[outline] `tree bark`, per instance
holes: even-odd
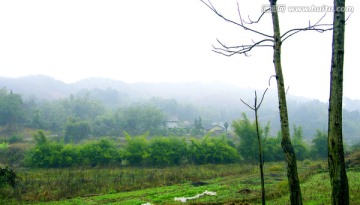
[[[275,68],[276,77],[277,83],[278,96],[281,125],[282,140],[281,145],[285,155],[285,159],[287,164],[287,174],[290,192],[290,201],[292,205],[302,205],[302,197],[301,193],[300,184],[297,171],[297,165],[295,153],[291,143],[289,128],[287,108],[285,88],[284,85],[284,80],[282,72],[281,61],[281,43],[280,28],[279,23],[278,12],[276,8],[276,0],[270,0],[270,5],[273,9],[272,10],[272,16],[274,35],[274,51],[273,60]]]
[[[332,53],[331,75],[329,107],[328,130],[328,161],[331,185],[332,187],[332,204],[341,205],[349,205],[349,192],[348,181],[345,168],[345,164],[342,131],[342,108],[343,86],[343,73],[344,51],[345,18],[345,11],[337,11],[338,8],[345,8],[345,0],[334,0],[334,18],[333,22],[334,28],[333,32]]]

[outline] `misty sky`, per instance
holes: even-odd
[[[115,0],[20,0],[0,1],[0,76],[15,77],[38,74],[47,75],[68,83],[89,77],[102,77],[120,80],[127,82],[165,82],[210,81],[231,83],[243,87],[248,87],[264,90],[268,85],[268,78],[274,74],[271,48],[258,48],[253,50],[248,57],[238,55],[230,58],[212,52],[212,44],[216,44],[217,37],[228,45],[239,45],[262,39],[261,36],[253,34],[220,19],[199,0],[133,0],[129,1]],[[283,42],[282,59],[285,79],[290,94],[328,100],[330,72],[332,31],[322,34],[315,32],[303,32]],[[344,86],[344,95],[354,99],[360,99],[358,61],[359,57],[357,53],[360,46],[359,40],[360,0],[347,0],[347,6],[354,6],[354,11],[347,24],[346,31]],[[302,28],[320,19],[323,13],[313,12],[302,12],[292,13],[287,11],[280,14],[280,20],[282,33],[291,28]],[[268,4],[268,0],[255,1],[239,0],[241,14],[244,19],[249,15],[253,20],[259,15],[263,4]],[[234,20],[239,19],[235,0],[213,0],[214,5],[224,15]],[[333,0],[302,1],[293,0],[278,0],[278,4],[293,5],[333,5]],[[268,13],[255,28],[272,35],[271,17]],[[332,23],[332,12],[323,19],[324,23]],[[275,89],[276,85],[274,80],[270,86]]]

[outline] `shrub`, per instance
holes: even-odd
[[[310,165],[310,170],[313,171],[321,170],[322,168],[321,164],[315,164],[311,166]]]
[[[117,149],[115,145],[110,141],[106,139],[102,139],[99,141],[97,141],[86,144],[80,147],[79,154],[80,152],[80,160],[83,165],[89,165],[93,166],[100,165],[108,165],[112,163],[121,161],[118,150]]]
[[[346,157],[346,165],[350,167],[353,167],[360,166],[360,150],[355,150]]]
[[[312,162],[308,159],[307,159],[303,161],[303,164],[307,166],[309,166],[311,163]]]
[[[5,159],[7,164],[22,164],[25,156],[25,154],[28,148],[28,145],[24,143],[18,144],[20,143],[15,143],[17,144],[12,144],[5,150],[4,151],[4,155],[5,153],[4,159]]]
[[[79,154],[79,150],[78,147],[77,147],[72,144],[68,144],[63,147],[64,148],[60,151],[61,163],[61,167],[71,167],[75,165],[79,164],[80,160]]]
[[[9,146],[7,142],[3,142],[1,143],[0,144],[0,150],[6,150],[8,147]]]
[[[323,132],[324,131],[317,130],[315,135],[312,141],[313,144],[311,156],[315,159],[326,159],[327,157],[328,152],[327,141],[327,133]]]
[[[256,128],[256,124],[255,122],[251,122],[249,118],[247,117],[245,113],[242,114],[243,119],[235,120],[233,121],[232,126],[234,129],[235,134],[240,138],[240,143],[238,147],[240,153],[244,160],[249,162],[252,161],[257,161],[258,151],[258,145]],[[260,136],[264,135],[263,134],[263,131],[260,127],[259,132],[260,130]]]
[[[7,156],[8,144],[9,143],[3,142],[1,143],[0,144],[0,163],[6,163],[6,159],[8,155]]]
[[[8,140],[8,141],[10,144],[23,141],[24,137],[22,135],[16,134],[11,135]]]
[[[178,165],[182,163],[185,159],[186,154],[187,150],[187,145],[185,141],[178,138],[170,137],[171,138],[163,137],[159,137],[151,140],[149,146],[149,153],[148,155],[149,161],[152,165],[161,166]]]
[[[264,161],[268,162],[275,161],[280,161],[284,160],[284,156],[283,151],[281,147],[281,137],[277,136],[279,137],[268,137],[264,139],[263,149],[264,155]]]
[[[27,166],[44,168],[71,167],[77,165],[93,166],[100,165],[108,165],[112,163],[121,161],[120,157],[119,152],[114,143],[108,140],[104,139],[97,141],[90,142],[86,144],[82,145],[77,145],[70,144],[64,145],[60,143],[56,142],[48,142],[48,141],[44,134],[40,130],[34,137],[37,143],[35,147],[27,153],[25,160]]]
[[[47,143],[39,145],[35,145],[37,146],[27,154],[25,161],[26,165],[33,167],[47,168],[54,167],[61,167],[61,160],[62,162],[61,155],[61,150],[63,149],[63,145],[60,144],[56,142],[52,142],[54,143]]]
[[[4,166],[0,165],[0,204],[19,204],[19,201],[16,201],[22,197],[21,192],[20,192],[22,187],[19,186],[20,184],[21,179],[17,174],[13,168],[8,166]]]
[[[55,142],[48,142],[48,140],[45,135],[43,131],[39,130],[38,132],[33,135],[36,142],[36,144],[34,148],[28,152],[25,158],[25,163],[27,166],[36,167],[61,167],[61,157],[60,153],[63,148],[63,145],[59,143]]]
[[[284,169],[284,167],[282,165],[278,164],[274,164],[270,166],[269,169],[271,172],[283,171]]]
[[[210,137],[206,136],[201,140],[191,139],[191,143],[189,146],[188,159],[189,157],[190,162],[197,164],[205,164],[209,163],[220,164],[233,163],[239,160],[240,158],[235,148],[231,146],[227,139],[223,137],[222,138]]]
[[[128,165],[142,165],[147,157],[148,153],[148,142],[144,134],[143,136],[131,137],[130,135],[126,134],[126,138],[127,144],[126,144],[123,156],[127,161]]]
[[[20,179],[16,174],[14,170],[8,166],[2,167],[1,165],[0,167],[0,188],[5,187],[3,186],[9,185],[14,188],[17,184],[19,179]]]

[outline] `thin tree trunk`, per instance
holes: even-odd
[[[334,25],[333,35],[332,52],[331,80],[330,91],[329,107],[328,130],[328,161],[332,191],[332,204],[340,205],[349,205],[349,192],[348,181],[346,173],[345,166],[342,131],[342,108],[343,86],[343,73],[344,51],[345,16],[345,12],[336,12],[337,8],[345,8],[345,0],[334,0],[334,8],[335,8],[333,25]]]
[[[302,197],[301,193],[300,184],[297,171],[297,165],[295,153],[291,143],[289,128],[287,108],[285,88],[284,85],[284,80],[282,72],[281,61],[281,45],[280,30],[278,14],[277,10],[273,8],[272,12],[272,16],[274,35],[274,53],[273,60],[275,68],[277,84],[278,96],[281,125],[282,140],[281,145],[285,155],[285,159],[287,164],[287,174],[290,192],[290,199],[291,205],[302,205]],[[274,8],[276,8],[276,0],[270,0],[270,5]]]
[[[266,89],[258,106],[257,102],[258,104],[257,98],[257,94],[255,90],[255,92],[254,107],[252,107],[246,103],[241,99],[241,101],[251,109],[254,110],[255,115],[255,119],[256,131],[258,142],[258,148],[259,164],[261,179],[262,200],[262,205],[264,205],[266,204],[265,193],[265,188],[264,177],[263,166],[264,164],[262,147],[261,142],[261,138],[259,129],[258,116],[258,110],[260,107],[263,101],[265,95],[268,89]]]
[[[263,167],[264,163],[262,153],[261,139],[259,129],[258,121],[258,117],[257,110],[258,112],[257,103],[257,96],[255,99],[255,117],[256,129],[258,141],[259,157],[259,165],[261,177],[261,181],[262,199],[262,205],[266,205],[265,194],[264,178]],[[256,97],[256,92],[255,95]]]

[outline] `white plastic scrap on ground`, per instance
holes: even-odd
[[[206,191],[200,194],[194,195],[196,196],[188,197],[176,197],[175,196],[174,201],[187,202],[185,201],[190,200],[197,199],[205,195],[213,196],[217,195],[216,192],[207,191],[206,189]]]
[[[140,205],[153,205],[149,202],[145,203]]]

